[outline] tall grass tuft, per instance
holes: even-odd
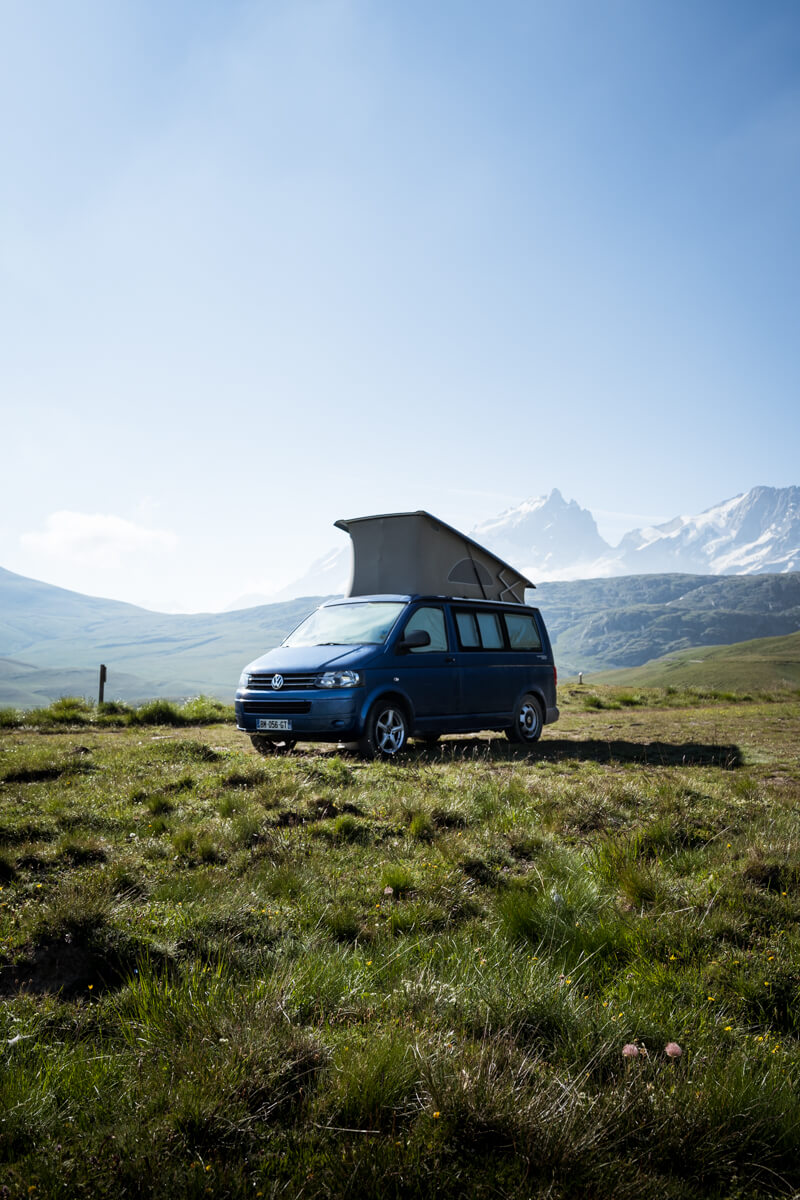
[[[349,1128],[355,1131],[385,1129],[397,1133],[402,1125],[408,1122],[419,1108],[420,1065],[415,1054],[413,1041],[406,1033],[390,1031],[365,1039],[355,1031],[338,1048],[319,1094],[317,1112],[321,1123]]]

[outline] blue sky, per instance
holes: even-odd
[[[611,541],[633,526],[700,510],[754,486],[799,484],[800,387],[800,5],[676,0],[493,0],[295,0],[280,2],[0,0],[0,155],[0,413],[3,438],[1,566],[60,585],[164,609],[213,609],[245,593],[274,591],[343,539],[333,520],[373,512],[425,507],[462,529],[553,487],[592,510]]]

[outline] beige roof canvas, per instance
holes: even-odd
[[[423,510],[418,512],[387,514],[335,521],[335,526],[349,533],[353,543],[353,576],[347,595],[400,594],[432,594],[523,603],[525,590],[536,586],[514,568],[462,533]]]

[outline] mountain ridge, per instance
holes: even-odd
[[[776,488],[758,486],[696,514],[677,516],[664,523],[630,530],[614,548],[601,537],[590,511],[564,500],[557,488],[536,502],[529,501],[476,528],[485,537],[488,547],[504,554],[535,579],[553,579],[553,565],[563,567],[570,579],[639,574],[678,572],[719,575],[736,574],[782,573],[800,569],[800,487]],[[555,565],[550,547],[558,544],[558,561]]]

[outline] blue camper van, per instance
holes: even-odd
[[[377,594],[351,596],[325,603],[302,622],[280,645],[249,664],[241,675],[234,703],[238,728],[249,734],[256,749],[265,754],[286,752],[299,741],[356,743],[363,756],[391,758],[401,752],[410,736],[434,743],[442,734],[502,730],[511,741],[529,746],[538,740],[544,725],[557,721],[557,674],[547,630],[538,609],[521,603],[429,594]]]

